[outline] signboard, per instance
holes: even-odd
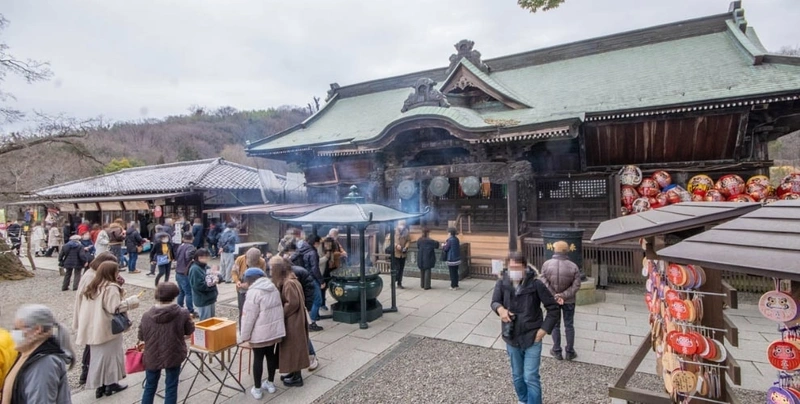
[[[97,211],[99,210],[96,203],[78,203],[78,209],[81,211]]]
[[[124,206],[126,211],[150,210],[150,208],[147,202],[143,201],[127,201],[123,202]]]
[[[101,202],[99,203],[101,211],[121,211],[123,210],[122,206],[120,202]]]

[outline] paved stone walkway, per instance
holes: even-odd
[[[348,325],[326,320],[321,321],[324,331],[311,334],[321,366],[314,372],[304,372],[305,386],[288,390],[279,384],[277,394],[265,394],[263,401],[273,403],[308,403],[321,396],[363,366],[376,358],[406,335],[415,335],[504,350],[506,346],[499,336],[500,320],[489,308],[494,281],[467,279],[460,282],[460,291],[448,291],[449,282],[433,280],[433,290],[424,291],[415,286],[397,292],[398,313],[385,313],[365,330],[359,329],[358,324]],[[579,361],[622,369],[648,332],[648,316],[642,296],[607,292],[603,302],[576,308],[576,349]],[[743,388],[764,391],[774,382],[775,373],[766,361],[765,352],[770,341],[779,337],[775,325],[763,318],[754,305],[740,305],[739,310],[729,310],[728,314],[739,328],[739,348],[728,347],[742,368]],[[143,374],[129,375],[126,380],[132,387],[114,397],[113,403],[137,403],[140,399]],[[188,403],[211,403],[218,384],[200,378]],[[153,289],[153,279],[143,274],[124,274],[127,284]],[[220,304],[236,306],[234,285],[220,285]],[[244,399],[253,400],[248,392],[246,396],[224,387],[220,402],[238,403]],[[80,391],[72,399],[77,404],[113,401],[108,399],[95,400],[93,391]],[[655,373],[655,359],[652,351],[639,368],[640,372]],[[179,397],[183,397],[190,384],[183,381],[193,376],[190,366],[181,376]],[[249,389],[253,383],[246,369],[248,358],[244,355],[243,385]],[[40,258],[36,263],[43,269],[55,269],[55,260]],[[380,299],[384,307],[391,307],[390,290],[385,287]],[[553,340],[546,336],[544,354],[548,355]],[[238,368],[238,358],[233,367]],[[417,279],[410,279],[409,286]]]

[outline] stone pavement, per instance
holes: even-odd
[[[386,313],[364,330],[359,329],[358,324],[341,324],[326,320],[319,322],[326,330],[311,334],[321,366],[314,372],[304,372],[305,387],[288,389],[277,383],[277,394],[265,394],[263,401],[273,403],[308,403],[319,397],[365,365],[374,360],[403,337],[410,334],[505,350],[505,344],[499,336],[500,320],[489,308],[494,282],[487,280],[467,279],[460,282],[461,290],[448,291],[449,282],[433,280],[433,290],[424,291],[415,286],[397,292],[398,313]],[[603,302],[576,308],[576,349],[579,361],[623,369],[648,331],[648,315],[641,295],[598,291]],[[775,325],[762,318],[755,305],[740,305],[739,310],[729,310],[728,314],[739,328],[740,348],[729,348],[742,368],[743,389],[766,390],[774,381],[775,373],[766,361],[765,352],[769,343],[779,337]],[[140,398],[143,373],[128,376],[126,382],[132,387],[115,397],[114,403],[137,403]],[[188,403],[204,403],[212,401],[218,382],[209,383],[200,378]],[[153,279],[142,274],[124,274],[127,284],[153,289]],[[236,306],[234,285],[220,285],[220,304]],[[220,402],[239,402],[253,399],[224,387]],[[94,398],[93,391],[79,391],[72,398],[76,404],[103,402]],[[652,351],[639,367],[640,372],[655,373],[655,359]],[[190,382],[182,382],[195,374],[190,365],[181,377],[179,392],[182,398]],[[248,358],[245,354],[242,381],[248,391],[253,384],[246,369]],[[380,299],[384,307],[391,307],[390,290],[385,286]],[[41,258],[36,261],[44,269],[55,269],[55,260]],[[544,354],[548,355],[553,340],[546,336]],[[233,365],[235,373],[238,366],[238,358]],[[389,285],[388,278],[384,278],[384,284]],[[409,279],[412,286],[416,279]]]

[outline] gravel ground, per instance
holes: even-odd
[[[339,388],[328,393],[314,403],[517,403],[517,398],[511,385],[508,358],[504,351],[427,338],[418,340],[408,336],[390,352],[341,383]],[[607,387],[617,379],[622,370],[576,362],[563,362],[544,357],[540,371],[544,392],[544,403],[567,403],[571,404],[608,403]],[[662,384],[660,379],[652,375],[637,373],[628,386],[660,391]],[[741,403],[764,403],[764,393],[749,391],[737,391]]]
[[[0,326],[10,330],[16,310],[23,304],[34,303],[44,304],[52,309],[59,320],[67,327],[71,328],[75,296],[76,292],[71,291],[61,292],[62,277],[57,272],[45,270],[36,271],[36,277],[18,281],[0,281],[0,295],[2,299],[0,303]],[[129,295],[145,290],[140,307],[129,314],[134,326],[124,334],[124,347],[131,347],[137,342],[136,331],[143,313],[154,305],[154,290],[128,285],[123,287]],[[69,381],[74,392],[78,388],[78,381],[80,373],[80,364],[77,363],[69,373]],[[218,304],[217,315],[221,317],[235,318],[236,314],[234,310]],[[75,346],[76,354],[79,362],[82,355],[84,347]]]

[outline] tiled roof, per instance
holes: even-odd
[[[488,73],[466,66],[490,87],[499,89],[531,107],[506,111],[478,111],[465,108],[418,107],[401,114],[402,103],[413,90],[407,86],[418,77],[427,76],[440,82],[446,79],[444,68],[338,88],[330,102],[319,112],[300,125],[250,145],[247,151],[254,154],[301,150],[326,146],[348,146],[378,140],[395,126],[407,120],[420,118],[437,119],[473,132],[486,132],[497,129],[496,122],[513,122],[502,126],[507,132],[518,126],[542,125],[567,119],[584,120],[585,115],[596,116],[618,111],[641,111],[672,106],[705,104],[781,94],[800,94],[800,58],[778,57],[767,54],[750,27],[743,34],[728,15],[718,15],[545,49],[486,61],[490,67],[500,66]]]
[[[256,169],[217,158],[125,169],[112,173],[69,182],[35,190],[35,197],[60,198],[82,196],[140,194],[210,189],[223,190],[260,190],[259,176]]]

